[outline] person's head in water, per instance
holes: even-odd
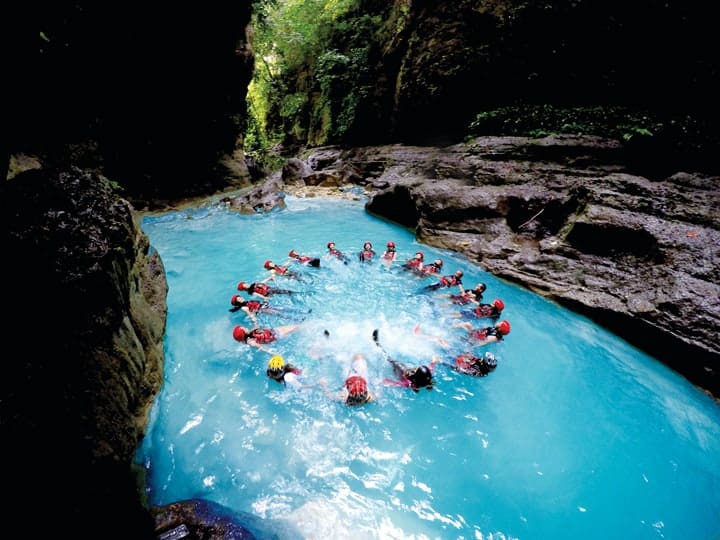
[[[432,390],[433,386],[432,372],[426,365],[422,365],[407,371],[406,370],[405,377],[410,381],[412,390],[417,392],[419,388],[425,387],[428,390]]]
[[[372,244],[369,242],[365,242],[363,245],[363,249],[366,250],[372,250]]]
[[[247,300],[245,300],[242,296],[238,295],[233,295],[231,299],[231,305],[237,307],[242,307],[247,304]]]
[[[506,320],[502,320],[494,325],[500,335],[506,335],[510,333],[511,328],[510,323]]]
[[[387,251],[395,251],[396,246],[394,242],[393,241],[389,241],[388,243],[387,241]]]
[[[347,389],[348,393],[346,400],[346,404],[351,405],[358,405],[368,402],[368,393],[367,384],[364,378],[358,375],[354,375],[347,378],[345,382],[345,388]]]
[[[238,324],[233,330],[233,336],[236,341],[243,342],[247,342],[249,335],[250,331],[246,328]]]
[[[284,360],[282,356],[276,355],[269,360],[268,365],[266,372],[267,376],[272,379],[281,382],[285,374],[285,364]]]

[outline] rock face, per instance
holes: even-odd
[[[141,503],[137,480],[131,470],[133,456],[146,428],[148,409],[161,386],[167,287],[164,269],[158,254],[151,251],[148,240],[134,221],[131,206],[115,193],[106,179],[74,168],[62,171],[32,170],[0,185],[0,212],[6,293],[4,328],[6,353],[2,383],[2,426],[7,464],[5,481],[13,493],[5,502],[6,515],[27,514],[24,508],[42,506],[42,519],[28,525],[27,536],[52,537],[62,533],[72,538],[154,538],[153,521]]]
[[[416,230],[417,238],[427,244],[460,252],[489,272],[537,292],[592,319],[677,370],[700,387],[720,397],[720,221],[720,178],[681,172],[658,180],[629,174],[622,163],[627,157],[618,142],[582,137],[551,137],[540,139],[484,137],[468,143],[444,147],[418,147],[394,145],[346,150],[324,148],[311,152],[306,162],[317,167],[313,175],[334,170],[339,182],[360,178],[372,197],[366,210]]]

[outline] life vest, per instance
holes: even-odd
[[[433,263],[431,263],[423,267],[422,272],[427,274],[431,274],[438,273],[441,269],[436,265]]]
[[[471,331],[471,337],[480,341],[481,341],[491,336],[495,336],[499,342],[503,338],[502,334],[498,332],[494,326],[490,326],[482,329],[475,329]]]
[[[262,329],[253,329],[249,336],[249,338],[259,343],[264,344],[274,342],[277,338],[276,334],[272,330],[268,328]]]
[[[455,364],[460,370],[465,371],[472,369],[476,365],[478,358],[472,354],[466,353],[458,356],[455,360]]]
[[[252,312],[257,312],[261,310],[263,306],[267,305],[263,302],[258,301],[254,300],[249,300],[245,302],[245,307],[246,307]]]
[[[493,305],[487,304],[481,304],[473,310],[474,314],[479,318],[482,318],[496,316],[499,315]]]
[[[483,357],[477,357],[469,353],[465,353],[458,356],[455,361],[457,370],[464,373],[475,376],[485,376],[495,369],[497,365],[496,361],[489,362]]]
[[[360,260],[362,261],[366,261],[372,259],[372,258],[375,254],[376,253],[372,250],[364,250],[360,252]]]
[[[412,259],[411,259],[406,263],[406,267],[410,269],[417,269],[422,263],[421,259],[414,258]]]
[[[299,255],[294,258],[299,262],[304,263],[305,263],[311,260],[311,257],[307,256],[301,256]]]
[[[274,271],[280,275],[284,275],[288,273],[288,267],[276,266],[273,269]]]
[[[257,293],[261,295],[266,296],[270,293],[270,287],[263,283],[253,283],[248,290],[249,294]]]
[[[386,251],[382,256],[382,258],[388,260],[392,260],[395,258],[396,254],[396,252],[394,251]]]
[[[446,287],[450,287],[456,285],[458,282],[456,276],[452,275],[448,276],[443,276],[440,280],[441,285]]]
[[[467,304],[470,300],[470,296],[466,293],[458,295],[452,295],[450,296],[451,300],[452,303],[457,304]]]

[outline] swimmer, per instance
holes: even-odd
[[[237,284],[237,289],[248,293],[249,295],[258,297],[267,302],[269,296],[280,294],[294,294],[295,291],[277,288],[268,285],[264,282],[259,282],[249,283],[241,281]]]
[[[270,352],[263,345],[275,342],[280,338],[284,337],[290,333],[295,331],[301,326],[297,325],[291,325],[281,326],[274,328],[257,328],[249,329],[240,325],[236,325],[233,330],[233,338],[237,341],[257,348],[266,352]]]
[[[396,246],[394,241],[387,242],[386,251],[382,254],[381,259],[384,264],[388,265],[396,260],[397,257]]]
[[[455,325],[456,328],[465,328],[469,331],[468,339],[476,342],[480,346],[502,341],[506,335],[510,333],[511,328],[510,323],[506,320],[502,320],[489,327],[481,328],[473,328],[470,322],[466,322]]]
[[[328,392],[326,383],[322,380],[320,383],[327,397],[334,400],[343,402],[349,406],[358,406],[370,403],[376,400],[375,396],[369,391],[367,383],[368,379],[368,372],[367,363],[364,355],[358,353],[353,356],[340,394],[332,394]]]
[[[298,254],[295,250],[291,250],[288,255],[290,259],[289,262],[296,262],[310,266],[315,267],[320,267],[320,259],[315,257],[311,257],[306,255],[302,255]]]
[[[394,373],[397,379],[385,379],[385,383],[389,385],[407,387],[417,393],[420,388],[426,388],[428,391],[433,389],[433,380],[432,375],[435,363],[434,361],[427,365],[422,365],[414,367],[409,367],[402,363],[392,358],[388,354],[379,342],[378,330],[374,329],[372,336],[374,341],[383,354],[385,360],[391,364]]]
[[[484,355],[479,357],[471,353],[463,353],[458,355],[451,361],[440,361],[435,356],[436,363],[444,365],[457,372],[467,375],[477,377],[484,377],[497,368],[497,357],[491,352],[487,351]]]
[[[300,383],[297,377],[302,374],[302,370],[291,364],[285,362],[282,356],[276,355],[269,360],[266,375],[271,379],[286,386],[289,385],[295,387],[299,387]]]
[[[372,243],[368,242],[364,242],[362,252],[361,250],[359,254],[359,262],[369,262],[376,256],[376,252],[372,248]]]
[[[500,316],[504,308],[504,302],[500,299],[496,299],[490,304],[480,304],[476,307],[470,310],[465,310],[452,315],[455,318],[471,319],[486,318],[497,320]]]

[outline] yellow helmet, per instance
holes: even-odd
[[[272,370],[278,370],[282,368],[285,364],[284,360],[281,356],[277,355],[271,358],[268,363],[268,368]]]

